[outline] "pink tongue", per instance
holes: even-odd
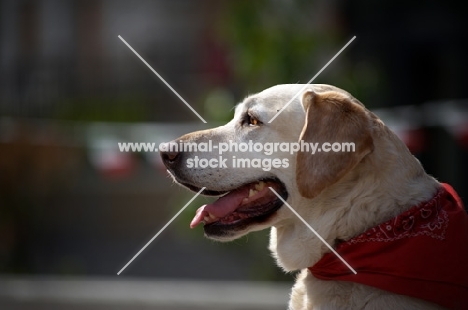
[[[196,214],[190,224],[190,227],[193,228],[202,222],[205,216],[209,216],[209,212],[218,218],[222,218],[231,213],[239,207],[241,203],[244,198],[248,197],[249,189],[248,185],[245,187],[231,192],[215,201],[214,203],[205,205],[199,208],[196,212]]]

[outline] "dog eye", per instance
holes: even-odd
[[[250,126],[258,126],[262,124],[258,119],[250,115],[247,115],[247,124]]]

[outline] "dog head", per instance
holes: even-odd
[[[367,110],[347,92],[329,85],[310,85],[303,89],[304,85],[278,85],[248,97],[236,107],[233,119],[225,125],[212,129],[190,133],[164,145],[161,154],[164,163],[176,182],[194,191],[207,187],[201,194],[220,197],[217,201],[199,208],[191,224],[192,228],[203,222],[206,237],[226,241],[235,239],[252,231],[260,230],[289,220],[294,215],[283,207],[283,199],[292,205],[301,204],[296,200],[311,200],[338,182],[372,151],[371,118]],[[354,143],[354,151],[342,153],[318,150],[325,143]],[[307,150],[291,150],[293,145],[308,146]],[[269,122],[280,110],[281,112],[274,120]],[[311,143],[316,147],[314,155]]]

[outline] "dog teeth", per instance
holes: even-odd
[[[210,213],[207,214],[209,215],[204,216],[203,221],[206,224],[208,224],[216,221],[218,218],[214,215]]]
[[[249,197],[248,195],[249,198],[257,194],[259,192],[256,190],[250,189],[249,192]]]
[[[255,189],[258,191],[264,190],[263,189],[265,185],[266,184],[262,181],[258,182],[260,183],[255,184]]]
[[[244,198],[242,202],[245,203],[249,202],[248,201],[248,198]]]

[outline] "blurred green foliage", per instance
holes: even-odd
[[[313,1],[242,1],[230,1],[226,4],[219,20],[218,37],[228,47],[230,64],[235,80],[245,92],[257,92],[277,84],[298,83],[305,83],[312,78],[351,37],[343,26],[343,20],[340,12],[321,2]],[[332,84],[347,90],[371,107],[386,85],[379,64],[372,60],[353,63],[350,56],[353,45],[357,44],[357,40],[335,62],[318,76],[314,83]]]
[[[320,36],[312,25],[313,21],[307,19],[312,17],[308,13],[313,9],[314,1],[285,2],[281,1],[231,1],[226,6],[223,15],[220,19],[219,36],[229,48],[233,72],[236,78],[251,91],[257,91],[279,83],[293,83],[302,77],[308,76],[311,70],[310,66],[317,50],[317,45],[321,43]]]

